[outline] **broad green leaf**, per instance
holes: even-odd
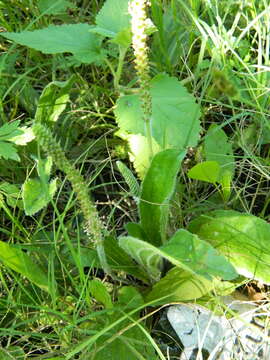
[[[200,112],[199,107],[196,103],[194,97],[190,94],[187,91],[176,78],[163,74],[158,74],[151,80],[150,87],[150,91],[152,99],[152,115],[151,119],[152,131],[152,135],[155,140],[162,149],[171,148],[184,149],[189,146],[195,146],[198,140],[200,128],[199,121]],[[133,134],[139,134],[146,136],[141,105],[141,100],[139,95],[128,95],[123,96],[118,99],[115,111],[117,121],[121,130]]]
[[[113,306],[111,299],[111,297],[105,285],[98,279],[92,279],[94,280],[90,280],[88,284],[88,288],[92,296],[99,302],[103,304],[106,309],[111,309]]]
[[[40,96],[35,116],[35,121],[46,122],[51,121],[56,122],[63,111],[64,111],[69,100],[69,92],[74,82],[75,78],[76,77],[72,77],[68,80],[63,82],[57,81],[52,82],[47,85],[43,90]]]
[[[152,114],[153,136],[156,140],[163,148],[172,147],[183,149],[187,148],[189,146],[196,146],[199,138],[200,126],[199,120],[200,112],[199,106],[196,104],[195,99],[177,79],[164,74],[158,74],[151,82],[152,87],[150,91],[152,96]]]
[[[214,286],[214,282],[210,281],[205,278],[198,275],[191,274],[180,269],[175,267],[170,270],[161,280],[154,285],[152,289],[145,298],[145,302],[155,301],[154,304],[156,305],[167,304],[172,302],[176,302],[192,300],[197,299],[203,296],[208,293],[212,290]]]
[[[15,121],[7,123],[0,127],[0,140],[3,141],[5,140],[6,141],[10,140],[13,137],[22,134],[22,131],[18,128],[20,123],[20,121],[18,120],[16,121]]]
[[[66,11],[68,8],[73,9],[75,8],[75,6],[72,2],[65,0],[39,0],[37,5],[41,13],[45,13],[48,15],[55,15],[60,14]]]
[[[121,307],[121,310],[126,311],[131,311],[129,310],[134,309],[138,308],[144,304],[144,300],[142,296],[137,289],[131,286],[123,286],[119,289],[118,296],[118,300],[117,305]]]
[[[24,207],[25,213],[28,215],[32,215],[39,211],[49,203],[53,197],[57,189],[57,179],[52,180],[49,184],[45,184],[38,179],[30,179],[25,181],[23,185],[22,192]]]
[[[155,282],[159,280],[161,273],[162,257],[160,251],[152,245],[147,242],[138,239],[130,236],[126,237],[119,237],[119,245],[129,256],[135,260],[148,275],[151,282]]]
[[[147,237],[147,241],[158,246],[166,241],[166,234],[169,210],[169,204],[172,196],[175,190],[176,179],[180,166],[181,162],[185,156],[185,152],[172,149],[168,149],[156,154],[153,158],[151,164],[143,181],[140,201],[139,206],[141,225]]]
[[[47,277],[38,265],[34,262],[32,260],[25,252],[10,245],[5,242],[0,241],[0,260],[4,265],[26,277],[31,281],[44,290],[49,291],[49,285]]]
[[[129,0],[107,0],[99,12],[96,17],[96,24],[100,31],[104,30],[103,31],[103,35],[113,38],[121,31],[128,31],[130,27],[130,21],[131,17],[128,11]]]
[[[49,182],[50,174],[52,166],[52,158],[48,157],[47,159],[37,159],[37,171],[40,179],[32,179],[26,180],[24,184],[23,183],[22,194],[23,200],[25,213],[28,215],[32,215],[47,205],[49,201],[51,201],[56,191],[57,187],[57,178]]]
[[[93,26],[85,23],[78,23],[80,24],[51,25],[44,29],[31,31],[23,31],[19,33],[10,32],[0,33],[0,35],[21,45],[27,46],[36,50],[38,50],[46,54],[71,53],[80,61],[84,63],[90,63],[99,61],[103,59],[104,55],[101,50],[101,46],[102,38],[90,32]]]
[[[219,179],[219,175],[221,170],[219,163],[215,161],[204,161],[206,162],[199,163],[197,164],[188,171],[188,176],[193,179],[204,181],[214,184],[216,184],[218,179]]]
[[[22,134],[22,130],[18,127],[20,122],[19,121],[15,121],[13,122],[7,123],[0,127],[0,159],[1,157],[7,160],[9,159],[17,161],[21,161],[17,153],[17,151],[13,144],[9,143],[12,142],[14,137]]]
[[[133,276],[138,279],[142,280],[144,283],[148,283],[149,281],[147,273],[140,269],[121,247],[120,248],[118,242],[115,238],[111,237],[105,237],[104,242],[104,246],[107,260],[111,268],[116,271],[122,271]]]
[[[124,48],[128,48],[132,40],[132,34],[130,29],[128,28],[127,28],[117,33],[117,35],[110,41],[113,43],[114,43],[118,44]]]
[[[20,161],[20,158],[17,153],[17,149],[15,148],[13,144],[6,142],[0,140],[0,158],[2,157],[7,160],[10,159],[16,161]]]
[[[191,222],[189,226],[189,230],[208,242],[227,258],[235,268],[239,274],[249,278],[253,278],[270,285],[270,248],[269,244],[270,224],[263,220],[255,216],[230,210],[217,210],[201,216]]]
[[[215,161],[219,164],[221,168],[220,175],[220,180],[226,171],[230,173],[232,178],[234,171],[235,165],[232,147],[231,143],[229,142],[226,134],[218,125],[212,124],[209,129],[205,137],[204,144],[204,149],[207,162],[208,161]]]
[[[161,257],[169,261],[173,264],[193,274],[201,275],[209,279],[213,276],[218,276],[226,280],[231,280],[237,277],[237,273],[234,269],[232,265],[228,262],[224,256],[219,254],[210,244],[205,241],[201,240],[195,235],[185,230],[178,230],[175,234],[166,244],[158,248],[142,240],[130,236],[126,237],[119,237],[119,246],[124,249],[148,274],[151,281],[156,281],[160,278],[161,264],[162,266]]]
[[[128,233],[128,235],[142,240],[146,239],[146,237],[140,224],[139,223],[129,222],[124,226]]]
[[[180,261],[188,267],[194,272],[207,278],[211,278],[213,276],[218,276],[226,280],[231,280],[237,277],[238,275],[229,261],[207,242],[198,238],[199,237],[183,229],[180,229],[171,237],[167,243],[159,249],[168,255],[175,258]]]
[[[139,134],[145,136],[145,132],[143,118],[143,113],[141,107],[141,103],[139,95],[126,95],[121,97],[117,100],[116,105],[115,112],[117,121],[121,131],[130,133],[131,134]]]

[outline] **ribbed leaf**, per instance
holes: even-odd
[[[160,277],[161,273],[161,269],[162,259],[161,253],[152,245],[146,242],[130,236],[126,237],[119,237],[119,246],[140,265],[143,270],[148,274],[149,278],[152,282],[158,281]]]
[[[224,256],[219,254],[210,244],[200,239],[195,235],[185,230],[178,230],[175,234],[166,244],[158,248],[142,240],[130,236],[126,237],[120,237],[119,242],[120,247],[124,249],[149,275],[150,281],[157,281],[160,276],[161,267],[162,263],[161,259],[163,258],[180,268],[193,274],[201,275],[210,280],[214,276],[218,276],[226,280],[230,280],[236,278],[238,275],[232,266]]]
[[[270,284],[270,248],[269,244],[270,224],[259,218],[251,215],[229,210],[218,210],[202,215],[190,223],[189,230],[208,242],[227,258],[234,266],[238,273],[248,278],[253,278],[262,281],[263,283]]]
[[[231,280],[237,277],[237,273],[229,261],[207,242],[198,238],[199,237],[183,229],[176,232],[165,245],[159,248],[162,251],[186,265],[191,271],[210,279],[213,276],[218,276],[225,280]],[[176,265],[178,264],[172,262]]]
[[[167,149],[155,155],[152,161],[149,169],[142,184],[142,188],[141,197],[139,205],[141,225],[147,237],[147,241],[158,246],[166,241],[166,229],[168,220],[169,208],[169,203],[175,190],[176,179],[180,166],[181,162],[185,156],[185,152],[181,152],[177,150]]]

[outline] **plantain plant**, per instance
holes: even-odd
[[[37,159],[39,179],[27,179],[23,187],[23,201],[26,214],[32,215],[48,204],[55,194],[57,181],[50,179],[51,162],[66,175],[73,187],[85,220],[84,228],[99,257],[99,266],[108,274],[115,276],[116,270],[123,270],[146,285],[139,295],[138,304],[164,304],[175,301],[186,301],[201,298],[220,287],[223,281],[237,280],[239,275],[256,279],[270,285],[270,253],[268,243],[270,224],[254,216],[230,210],[212,211],[192,220],[187,229],[180,228],[172,234],[171,204],[178,182],[178,174],[188,149],[197,145],[200,138],[200,106],[178,79],[162,72],[152,75],[147,37],[158,30],[147,15],[151,3],[145,0],[107,0],[97,15],[95,24],[52,25],[42,29],[17,33],[3,31],[0,35],[19,44],[24,45],[47,54],[70,53],[77,63],[108,67],[112,73],[115,93],[118,97],[115,106],[115,118],[119,128],[116,134],[128,142],[130,157],[140,184],[133,173],[120,162],[119,168],[135,197],[138,205],[139,223],[126,223],[124,235],[117,238],[109,235],[100,218],[85,181],[73,164],[67,159],[62,148],[55,138],[51,129],[58,120],[68,101],[73,78],[66,82],[51,82],[43,91],[40,97],[32,130],[36,140],[48,157],[47,161]],[[203,141],[205,161],[194,166],[189,172],[190,178],[213,183],[218,189],[221,184],[221,192],[225,202],[229,199],[235,164],[232,148],[223,130],[211,125]],[[26,276],[43,289],[48,290],[44,272],[35,271],[40,274],[38,279],[32,276],[29,270],[32,264],[27,256],[13,249],[14,256],[24,264],[23,268],[2,259],[6,265]],[[111,311],[113,305],[107,292],[97,281],[91,284],[90,292]],[[130,54],[133,49],[135,67],[134,78],[127,84],[122,85],[122,76],[126,65],[125,60]],[[70,358],[82,349],[82,345],[70,353]],[[11,251],[3,246],[3,252]]]

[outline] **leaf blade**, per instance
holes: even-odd
[[[197,235],[211,244],[230,261],[240,275],[250,278],[256,279],[266,284],[270,284],[270,257],[269,242],[270,224],[263,220],[253,215],[240,213],[232,210],[216,210],[201,216],[191,222],[189,226],[189,230]]]
[[[206,161],[197,164],[191,168],[188,172],[188,176],[193,179],[208,182],[214,184],[218,181],[221,169],[219,163],[216,161]]]
[[[115,37],[118,33],[122,31],[130,28],[130,21],[131,17],[128,11],[128,6],[129,0],[107,0],[99,12],[96,17],[96,23],[99,28],[107,31],[107,36],[111,37]]]
[[[190,146],[195,146],[199,138],[200,126],[199,120],[200,112],[199,107],[196,103],[194,97],[190,94],[187,91],[176,78],[163,74],[158,74],[150,81],[150,90],[152,101],[152,114],[151,119],[152,135],[159,146],[163,149],[171,148],[184,149]],[[121,130],[133,134],[139,134],[146,136],[141,105],[140,95],[128,95],[120,97],[117,101],[115,111],[117,122]]]
[[[145,177],[142,183],[142,189],[139,207],[141,225],[147,237],[147,241],[158,246],[166,240],[166,230],[168,218],[169,204],[175,188],[176,179],[180,166],[181,162],[185,156],[185,152],[181,152],[173,149],[168,149],[156,154],[153,159]]]
[[[6,266],[26,277],[31,281],[44,290],[49,292],[49,284],[47,276],[45,274],[37,264],[33,262],[29,256],[21,250],[14,247],[4,242],[0,241],[0,259],[3,263]]]
[[[225,257],[217,252],[210,244],[205,241],[200,239],[195,235],[184,229],[180,229],[173,235],[167,243],[159,248],[162,251],[186,265],[196,274],[209,278],[213,276],[218,276],[226,280],[232,280],[238,276],[233,267]]]
[[[154,301],[154,305],[159,305],[168,304],[174,302],[185,301],[197,299],[203,296],[212,290],[214,286],[214,283],[198,275],[193,275],[180,269],[175,267],[168,272],[161,280],[154,285],[152,289],[147,295],[145,299],[146,302]]]
[[[21,45],[24,45],[47,54],[66,53],[64,52],[72,53],[76,58],[82,62],[89,63],[101,60],[103,58],[100,47],[102,39],[95,34],[90,33],[92,26],[85,23],[80,23],[78,24],[56,25],[51,25],[43,29],[31,31],[23,31],[19,33],[9,32],[1,33],[0,35]]]

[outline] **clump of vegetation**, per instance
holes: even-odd
[[[268,5],[263,1],[217,1],[108,0],[101,2],[55,0],[19,1],[0,2],[0,13],[2,22],[0,68],[0,161],[1,167],[0,190],[1,219],[0,262],[1,289],[0,306],[2,315],[0,353],[3,359],[167,359],[169,354],[154,336],[155,314],[164,306],[177,302],[194,302],[219,313],[225,307],[222,298],[252,280],[259,282],[266,292],[270,283],[269,216],[269,64]]]

